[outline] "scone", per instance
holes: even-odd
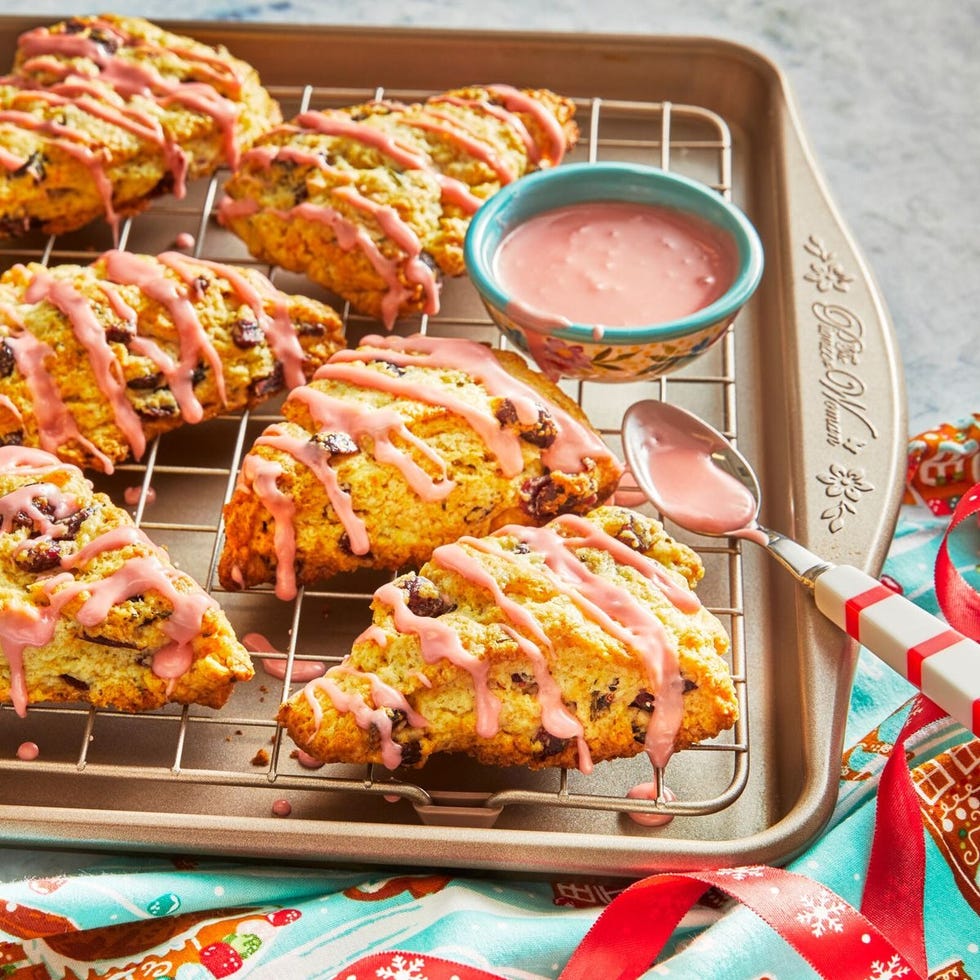
[[[170,252],[155,257],[112,250],[89,265],[15,265],[0,276],[0,443],[40,447],[80,466],[110,471],[122,460],[141,457],[148,439],[185,423],[196,423],[219,413],[254,406],[279,391],[302,384],[343,344],[343,325],[334,310],[307,297],[285,295],[257,270],[234,267]]]
[[[305,112],[262,137],[247,153],[225,188],[219,212],[221,221],[241,238],[254,256],[307,276],[349,302],[357,311],[381,319],[389,327],[400,314],[439,311],[439,274],[454,276],[464,272],[463,243],[471,214],[497,189],[530,171],[558,164],[577,137],[573,101],[546,90],[520,90],[502,84],[458,89],[412,104],[381,100],[342,109]]]
[[[0,237],[20,235],[35,227],[52,234],[78,229],[102,215],[115,227],[120,218],[144,209],[153,197],[168,191],[182,197],[188,180],[213,173],[221,166],[236,166],[241,152],[262,132],[282,121],[279,105],[262,86],[255,70],[228,52],[164,30],[140,18],[108,15],[74,17],[58,24],[26,31],[19,39],[13,70],[0,80]]]
[[[22,716],[30,703],[77,701],[129,711],[152,709],[171,701],[221,707],[237,683],[254,675],[250,659],[215,601],[196,583],[173,566],[165,552],[151,543],[124,511],[94,489],[79,470],[38,449],[0,446],[0,701],[11,702]]]
[[[245,456],[234,493],[225,510],[225,540],[219,564],[220,581],[229,590],[275,582],[277,596],[291,599],[297,587],[360,568],[393,569],[422,564],[436,547],[466,534],[483,535],[507,523],[541,524],[562,512],[585,512],[614,493],[623,468],[575,402],[518,356],[460,338],[367,336],[360,347],[338,351],[316,374],[312,383],[293,390],[283,405],[284,422],[271,424]]]
[[[434,752],[467,753],[483,763],[531,767],[574,766],[587,773],[596,762],[647,752],[655,765],[664,765],[673,751],[718,734],[735,723],[739,709],[724,656],[730,641],[719,620],[702,606],[692,588],[704,571],[696,554],[669,537],[658,522],[619,507],[602,507],[585,516],[563,515],[541,528],[507,526],[485,538],[468,537],[438,548],[423,567],[382,586],[373,594],[373,619],[344,661],[301,689],[280,708],[279,719],[301,750],[324,762],[381,763],[389,768],[422,766]]]

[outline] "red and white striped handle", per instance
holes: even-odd
[[[843,565],[832,567],[818,576],[813,584],[816,606],[832,621],[918,688],[952,717],[976,734],[980,736],[980,645],[857,568]]]

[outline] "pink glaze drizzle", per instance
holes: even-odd
[[[657,782],[645,782],[632,787],[627,793],[627,799],[652,800],[661,799],[665,802],[675,802],[676,796],[669,787],[664,786],[661,794],[658,794]],[[628,817],[641,826],[654,827],[662,826],[672,821],[674,815],[666,813],[651,813],[629,812]]]
[[[82,110],[159,146],[172,177],[176,196],[184,196],[189,158],[156,119],[130,102],[136,97],[154,100],[163,109],[175,103],[211,117],[222,132],[226,162],[234,168],[239,158],[236,133],[241,107],[218,92],[212,84],[224,84],[237,97],[243,84],[233,68],[215,55],[182,47],[172,51],[193,64],[197,77],[210,77],[210,83],[189,78],[165,79],[149,61],[129,60],[82,34],[54,33],[44,26],[21,34],[17,45],[25,60],[19,75],[7,75],[3,82],[23,88],[32,97],[52,102],[71,101]],[[101,196],[107,220],[117,234],[119,221],[112,204],[112,187],[105,170],[105,155],[84,145],[89,137],[68,127],[26,113],[0,112],[0,120],[42,131],[51,136],[58,148],[80,160],[88,169]],[[163,49],[126,34],[116,26],[97,18],[92,25],[116,38],[120,50],[151,57]],[[121,106],[112,106],[103,98],[87,98],[88,94],[101,95],[93,78],[81,73],[73,60],[57,61],[54,56],[70,59],[87,59],[97,67],[97,80],[108,85],[125,103]],[[56,76],[58,81],[42,89],[26,74],[37,69]],[[12,161],[4,157],[3,164],[9,168]]]
[[[376,730],[380,739],[382,763],[389,769],[396,769],[401,762],[403,748],[392,736],[392,717],[387,708],[404,712],[409,725],[417,728],[426,727],[429,723],[413,709],[403,694],[381,680],[376,674],[355,670],[343,664],[331,668],[325,675],[310,682],[305,688],[304,695],[313,713],[314,727],[318,729],[322,723],[322,710],[316,696],[317,691],[325,693],[339,714],[352,713],[356,723],[362,730]],[[360,693],[343,691],[336,682],[335,678],[344,674],[356,675],[369,679],[372,708]]]
[[[284,296],[267,280],[252,280],[230,265],[202,259],[191,259],[178,252],[163,252],[157,259],[178,274],[188,287],[194,283],[203,267],[230,284],[240,302],[248,306],[255,316],[276,358],[283,366],[283,374],[286,385],[291,388],[306,382],[302,365],[306,357],[291,321]],[[265,311],[266,300],[270,301],[273,311],[271,316]]]
[[[344,137],[356,140],[377,150],[404,168],[424,171],[431,174],[438,181],[444,201],[457,205],[468,213],[474,213],[482,201],[474,195],[466,184],[439,171],[428,156],[415,148],[409,148],[379,127],[356,121],[346,114],[341,112],[321,111],[303,113],[295,119],[299,126],[327,135]]]
[[[390,608],[395,627],[400,633],[417,635],[423,660],[430,665],[445,659],[470,674],[473,681],[476,707],[476,734],[484,738],[492,738],[499,729],[500,702],[488,687],[488,663],[465,651],[458,635],[451,627],[437,618],[418,616],[409,609],[405,592],[393,583],[387,583],[376,589],[374,600]]]
[[[79,431],[76,421],[70,412],[51,376],[44,366],[45,359],[55,356],[52,349],[25,330],[21,334],[7,336],[6,342],[13,352],[17,368],[24,379],[30,394],[41,445],[44,450],[54,453],[68,443],[76,442],[94,457],[95,462],[109,475],[115,470],[112,461]]]
[[[29,741],[24,741],[18,748],[16,754],[17,758],[22,761],[34,761],[39,757],[40,753],[39,747],[36,743]]]
[[[195,308],[187,296],[178,289],[177,284],[163,274],[156,264],[141,256],[112,249],[102,256],[108,278],[115,283],[136,286],[148,297],[161,304],[168,312],[176,328],[180,344],[180,360],[176,370],[165,372],[179,404],[188,402],[193,395],[191,378],[199,356],[203,356],[214,372],[215,384],[222,402],[226,403],[226,396],[222,361],[197,315]],[[164,253],[184,259],[179,253]],[[177,393],[183,389],[183,397]]]
[[[33,276],[24,293],[25,302],[34,304],[46,301],[59,310],[68,320],[78,341],[85,350],[99,388],[112,408],[114,420],[130,447],[134,458],[139,459],[145,450],[146,439],[139,417],[126,396],[126,387],[120,373],[115,355],[106,337],[106,332],[94,313],[90,300],[69,281],[55,278],[45,269],[39,267],[33,270]]]
[[[0,650],[9,664],[11,679],[10,698],[18,715],[25,715],[28,700],[23,657],[26,646],[43,647],[53,639],[62,608],[79,595],[84,597],[74,618],[84,627],[94,627],[104,621],[113,605],[152,590],[168,600],[173,608],[162,629],[171,643],[153,653],[153,671],[158,677],[173,680],[185,674],[193,659],[193,641],[200,633],[205,614],[217,604],[194,582],[165,562],[165,557],[137,527],[121,526],[102,534],[71,555],[61,558],[62,572],[37,579],[41,591],[48,597],[47,605],[39,606],[13,599],[0,607]],[[81,478],[79,470],[44,452],[20,447],[0,447],[0,474],[23,474],[61,470],[73,471]],[[121,566],[104,578],[93,581],[78,579],[72,574],[100,554],[133,546],[148,548],[150,554],[129,556]],[[68,497],[55,492],[49,495],[56,516],[68,507]],[[174,587],[178,581],[191,587],[185,591]],[[46,525],[41,520],[36,527],[44,533]]]
[[[564,514],[545,528],[507,526],[494,533],[494,537],[513,536],[529,545],[534,552],[542,554],[552,587],[569,598],[585,617],[640,656],[657,702],[646,733],[645,747],[654,765],[664,766],[670,756],[683,714],[682,687],[676,648],[658,617],[627,590],[614,581],[592,572],[577,556],[577,550],[584,547],[605,550],[620,564],[628,564],[655,581],[676,608],[692,611],[700,606],[696,596],[676,584],[653,562],[607,534],[586,519]],[[514,561],[520,558],[492,541],[464,537],[468,546]],[[578,537],[566,537],[552,529],[558,526],[581,533]],[[444,561],[443,549],[436,549],[437,561]],[[458,548],[459,544],[446,546],[448,551]]]
[[[507,398],[513,403],[521,421],[534,421],[543,398],[539,393],[506,371],[489,348],[473,341],[459,338],[440,338],[417,334],[409,337],[368,335],[358,348],[338,351],[316,373],[315,378],[336,378],[387,391],[415,400],[444,406],[465,418],[495,454],[505,475],[513,476],[523,468],[520,439],[515,433],[501,428],[499,423],[490,413],[481,413],[447,393],[371,370],[363,363],[372,359],[387,360],[401,367],[413,366],[460,370],[472,376],[493,395]],[[542,459],[550,469],[581,473],[587,460],[605,459],[618,464],[601,438],[554,403],[547,403],[558,432],[552,445],[542,450]]]
[[[281,465],[256,454],[250,453],[244,457],[239,479],[239,486],[249,486],[273,517],[274,525],[274,546],[277,557],[275,591],[277,597],[286,600],[294,598],[297,593],[295,569],[296,541],[294,522],[295,502],[278,488],[277,481],[282,472]]]
[[[316,661],[294,660],[290,674],[291,681],[298,683],[305,683],[323,675],[326,669],[324,664]],[[270,641],[264,635],[257,633],[249,633],[242,637],[242,643],[250,652],[261,653],[279,653]],[[280,680],[285,679],[288,662],[286,657],[280,658],[261,658],[260,662],[266,674]]]

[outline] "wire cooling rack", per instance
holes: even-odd
[[[71,705],[35,705],[22,720],[7,706],[0,707],[0,772],[25,771],[14,752],[21,741],[32,738],[42,749],[27,786],[17,781],[17,801],[46,805],[59,801],[59,781],[70,775],[77,805],[155,810],[154,792],[174,799],[176,784],[189,788],[172,805],[220,812],[223,788],[264,788],[285,799],[298,792],[319,801],[310,812],[356,820],[364,812],[358,801],[405,801],[409,807],[381,807],[387,821],[491,827],[514,811],[549,826],[557,811],[639,811],[694,816],[722,811],[745,790],[749,765],[744,648],[745,620],[741,553],[738,544],[686,537],[703,556],[707,571],[701,597],[731,633],[731,668],[743,718],[732,731],[676,755],[664,772],[651,772],[646,758],[606,763],[588,778],[575,771],[492,770],[462,759],[433,760],[424,770],[387,772],[379,767],[327,766],[309,769],[274,719],[278,703],[297,687],[290,679],[299,661],[337,663],[370,619],[370,594],[385,579],[366,572],[335,578],[320,588],[302,590],[293,603],[280,602],[268,588],[229,594],[216,581],[216,565],[222,542],[221,507],[231,495],[241,458],[264,426],[280,416],[276,402],[258,412],[229,415],[154,440],[141,462],[121,465],[113,476],[91,475],[96,487],[130,508],[137,523],[220,602],[241,637],[253,634],[267,640],[270,652],[256,655],[257,675],[221,710],[173,706],[141,716]],[[586,97],[575,99],[582,138],[569,159],[642,161],[692,176],[732,199],[733,139],[725,119],[699,106]],[[640,397],[656,397],[692,407],[732,439],[737,439],[735,336],[731,333],[691,367],[665,379],[621,384],[562,383],[621,457],[620,424],[625,407]],[[178,232],[194,236],[193,255],[219,261],[255,265],[239,242],[218,226],[213,214],[226,173],[193,187],[185,200],[162,199],[123,226],[118,247],[149,253],[174,248]],[[502,345],[467,280],[446,282],[440,314],[398,322],[396,331],[462,335]],[[58,238],[31,239],[0,250],[1,264],[83,262],[114,243],[101,226]],[[342,106],[384,96],[409,101],[432,93],[419,90],[363,90],[309,87],[272,89],[287,116],[309,107]],[[333,301],[344,317],[349,344],[380,326],[356,315],[303,278],[260,265],[280,288]],[[657,799],[627,802],[624,794],[636,782],[654,779]],[[620,490],[624,503],[639,503],[628,474]],[[3,798],[9,779],[0,779],[0,803],[15,801]],[[678,798],[671,802],[663,793],[668,782]],[[208,787],[200,802],[189,787]],[[115,788],[106,800],[105,779]]]

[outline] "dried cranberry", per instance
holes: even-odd
[[[294,329],[298,336],[305,337],[321,337],[325,335],[326,331],[325,325],[321,323],[309,321],[294,321],[293,324]]]
[[[199,275],[193,281],[190,286],[191,296],[194,301],[201,301],[210,285],[210,281],[205,275]]]
[[[369,364],[382,366],[385,372],[394,376],[401,376],[405,374],[404,369],[399,365],[383,359],[374,359]]]
[[[401,585],[408,594],[407,604],[410,611],[416,616],[432,618],[445,614],[456,607],[442,595],[435,583],[423,576],[415,575],[402,581]]]
[[[84,639],[88,642],[107,647],[113,648],[130,649],[135,650],[139,649],[136,645],[119,640],[99,635],[95,636],[85,634]]]
[[[271,375],[253,380],[248,388],[253,399],[258,399],[268,397],[282,390],[285,383],[282,363],[277,361]]]
[[[256,321],[238,319],[232,324],[231,331],[232,340],[235,346],[243,350],[253,348],[263,343],[265,335],[261,325]]]
[[[640,520],[635,515],[631,515],[628,521],[622,525],[615,535],[616,539],[625,544],[632,549],[641,552],[648,552],[654,545],[654,536],[651,526]]]
[[[29,156],[26,161],[12,172],[12,176],[16,177],[28,175],[32,177],[36,183],[40,183],[45,179],[46,173],[44,165],[44,155],[39,151],[34,151]]]
[[[687,678],[683,678],[683,692],[685,694],[698,689],[698,684],[695,682]]]
[[[105,326],[105,332],[106,340],[110,342],[116,342],[124,344],[128,344],[136,335],[136,327],[132,322],[122,321],[117,321]]]
[[[652,713],[655,706],[655,697],[650,693],[646,691],[640,691],[629,705],[647,713]]]
[[[614,700],[614,694],[608,691],[606,692],[593,691],[591,694],[590,709],[590,718],[594,721],[601,715],[608,711]]]
[[[401,744],[401,752],[400,765],[405,766],[412,766],[418,763],[422,757],[421,745],[419,741],[415,740]]]
[[[165,385],[165,380],[161,371],[156,373],[144,375],[132,378],[126,382],[127,387],[132,390],[142,391],[145,390],[158,390]]]
[[[60,674],[60,679],[65,683],[76,690],[85,691],[89,689],[90,685],[84,681],[67,674]]]
[[[318,432],[309,438],[319,449],[331,455],[349,455],[359,452],[359,446],[350,435],[344,432]]]
[[[14,431],[0,435],[0,446],[18,446],[23,445],[24,434],[22,430],[14,430]]]
[[[74,540],[83,522],[91,515],[92,511],[90,508],[82,508],[74,513],[55,522],[55,523],[66,528],[60,540]]]
[[[161,405],[141,406],[136,409],[138,416],[142,419],[148,421],[167,419],[173,418],[179,414],[179,408],[175,403]]]
[[[548,732],[542,727],[538,731],[534,737],[534,741],[541,743],[541,748],[537,753],[539,757],[545,758],[559,754],[565,750],[568,740],[559,738]]]
[[[58,544],[50,539],[44,539],[29,548],[16,552],[15,559],[16,563],[22,570],[32,574],[38,574],[59,566],[61,561],[62,554]]]
[[[204,363],[198,363],[192,372],[191,377],[191,382],[194,387],[202,383],[206,379],[208,368]]]
[[[524,508],[531,517],[538,519],[546,517],[554,513],[557,509],[556,505],[561,496],[560,490],[550,475],[543,475],[531,479],[525,482],[521,489],[521,497]]]
[[[540,407],[537,421],[533,427],[523,430],[520,434],[520,438],[524,441],[543,449],[550,447],[557,437],[557,427],[553,419],[546,409]]]
[[[12,349],[5,339],[0,342],[0,377],[7,377],[12,374],[16,366],[16,360]]]
[[[504,398],[500,402],[495,411],[495,418],[499,421],[502,426],[507,427],[517,425],[518,419],[516,408],[511,400]]]

